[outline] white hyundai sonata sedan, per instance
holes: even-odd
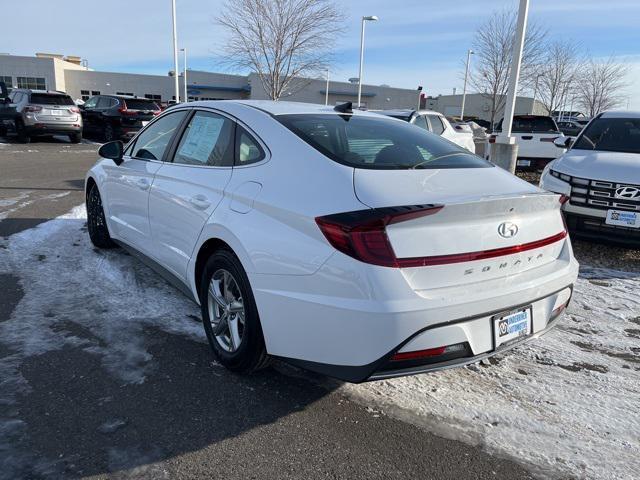
[[[158,270],[201,306],[204,328],[216,358],[232,371],[249,372],[265,366],[273,357],[308,369],[353,382],[425,372],[475,362],[543,334],[552,327],[569,302],[578,269],[560,211],[561,196],[538,189],[440,137],[402,121],[367,112],[352,111],[349,104],[333,107],[284,102],[219,101],[190,103],[171,108],[147,125],[125,148],[120,141],[102,145],[101,158],[87,174],[86,185],[89,236],[96,247],[124,246]]]

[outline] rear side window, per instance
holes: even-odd
[[[165,152],[175,132],[180,125],[186,114],[186,111],[178,111],[166,115],[156,120],[138,135],[132,150],[132,157],[151,160],[162,160]]]
[[[75,105],[71,97],[67,95],[46,94],[36,93],[32,93],[31,96],[30,103],[40,105]]]
[[[404,122],[399,122],[380,116],[324,114],[277,115],[276,119],[311,146],[333,160],[357,168],[383,169],[442,168],[474,168],[491,167],[490,163],[447,141],[438,136]]]
[[[431,124],[432,130],[432,132],[438,135],[441,135],[444,131],[444,126],[441,119],[436,115],[428,115]]]
[[[233,166],[233,154],[234,122],[225,117],[211,112],[197,111],[193,116],[183,134],[175,154],[173,162],[177,164],[209,166]]]
[[[99,99],[96,107],[102,109],[110,108],[111,104],[111,99],[108,97],[99,97]]]
[[[150,100],[140,99],[123,99],[124,103],[125,103],[128,110],[160,110],[159,106],[154,102]]]
[[[426,130],[428,130],[428,127],[425,116],[421,115],[419,115],[415,118],[414,125],[415,125],[420,127]]]
[[[242,127],[238,124],[236,134],[236,165],[240,166],[260,162],[265,158],[265,152],[254,137]]]

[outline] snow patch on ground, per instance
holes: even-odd
[[[640,275],[583,266],[569,311],[557,328],[541,338],[492,360],[490,364],[360,385],[342,385],[342,391],[369,406],[423,426],[443,436],[483,446],[488,452],[516,459],[544,476],[613,479],[636,479],[640,470],[640,307]],[[199,308],[122,250],[100,251],[93,248],[86,232],[84,207],[78,207],[66,215],[0,241],[0,273],[18,275],[24,295],[9,320],[0,324],[0,342],[13,352],[0,360],[0,405],[13,405],[18,394],[28,392],[30,387],[19,372],[24,359],[73,345],[99,357],[105,369],[125,384],[142,383],[155,362],[147,348],[145,329],[151,327],[206,342],[202,327],[193,317],[199,318]],[[16,415],[0,418],[0,448],[7,447],[24,426]]]
[[[543,476],[612,479],[637,479],[640,471],[640,296],[640,274],[583,267],[568,311],[557,328],[535,341],[494,359],[489,364],[360,385],[343,385],[343,390],[360,401],[383,407],[387,412],[422,425],[443,436],[481,445],[490,452],[519,460]]]

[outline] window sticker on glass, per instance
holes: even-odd
[[[180,156],[189,158],[191,160],[203,164],[207,164],[211,153],[215,146],[225,121],[223,117],[202,116],[196,115],[192,120],[186,133],[186,138],[180,148],[179,152]]]

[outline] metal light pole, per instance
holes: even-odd
[[[520,0],[516,31],[513,48],[513,53],[504,118],[502,125],[502,132],[498,137],[493,145],[491,156],[492,160],[499,166],[513,173],[515,172],[518,147],[515,141],[515,138],[511,136],[513,117],[515,109],[516,97],[519,79],[524,42],[528,16],[529,0]]]
[[[176,15],[176,4],[175,0],[172,0],[172,19],[173,35],[173,39],[174,71],[174,75],[175,97],[176,103],[180,103],[179,94],[179,90],[178,67],[178,53],[177,38]]]
[[[464,115],[466,95],[467,84],[470,62],[470,56],[475,53],[470,48],[467,53],[467,57],[465,75],[464,80],[463,95],[462,100],[460,120],[464,122]]]
[[[359,109],[361,106],[361,99],[362,83],[363,71],[364,49],[365,27],[365,21],[377,21],[379,17],[375,16],[363,16],[361,24],[361,34],[360,57],[359,73],[358,84],[358,95],[357,99],[358,107]]]
[[[417,110],[418,112],[421,108],[421,98],[423,87],[421,85],[417,87],[418,95],[418,103]]]
[[[183,52],[183,57],[184,71],[183,76],[184,90],[184,94],[183,101],[188,102],[187,80],[187,51],[186,47],[179,50]]]
[[[326,75],[326,82],[325,101],[325,105],[328,105],[329,91],[329,68],[327,68]]]

